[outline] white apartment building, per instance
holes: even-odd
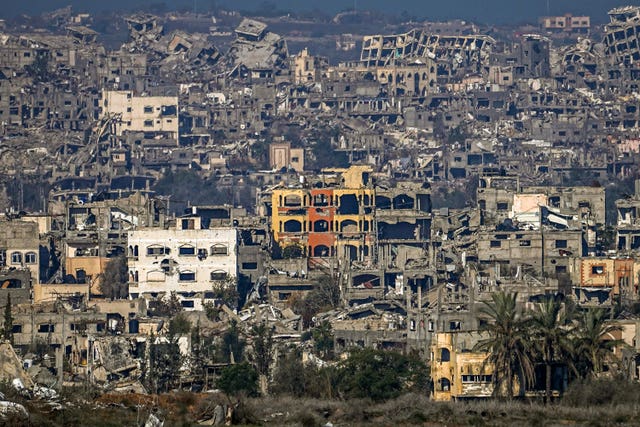
[[[214,300],[213,290],[226,283],[237,287],[237,230],[232,227],[214,227],[202,230],[200,217],[192,216],[177,219],[176,227],[170,229],[158,228],[142,228],[128,232],[129,298],[134,299],[142,296],[147,299],[166,298],[174,291],[186,310],[202,310],[205,302]]]
[[[163,134],[166,138],[178,140],[179,123],[178,118],[178,96],[134,96],[132,91],[103,91],[101,103],[101,117],[114,116],[120,117],[115,126],[115,133],[119,136],[127,131],[136,132],[146,132]]]

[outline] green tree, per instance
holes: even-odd
[[[494,366],[494,393],[499,394],[506,390],[506,397],[510,399],[514,396],[514,379],[519,379],[521,392],[525,390],[528,385],[533,383],[534,375],[534,366],[531,359],[532,347],[527,322],[518,312],[516,303],[517,297],[516,293],[497,292],[492,295],[492,301],[484,303],[481,312],[490,319],[485,329],[488,333],[489,337],[480,341],[476,346],[476,350],[489,352],[488,362]]]
[[[273,358],[273,339],[274,327],[270,327],[263,323],[252,328],[253,342],[253,353],[255,366],[259,374],[268,377],[270,376],[270,369]]]
[[[244,362],[245,363],[230,365],[222,369],[220,376],[217,381],[217,387],[228,395],[232,395],[236,396],[240,395],[255,396],[258,394],[258,374],[254,367],[248,363]]]
[[[334,347],[334,340],[332,328],[331,323],[325,320],[312,330],[312,335],[314,342],[314,348],[324,359],[332,355]]]
[[[582,368],[580,373],[583,377],[592,376],[596,376],[601,373],[605,362],[610,360],[613,356],[613,348],[620,344],[622,340],[614,339],[614,333],[621,330],[619,326],[606,323],[607,317],[607,312],[603,309],[590,309],[584,312],[581,318],[574,337],[575,355],[579,366]]]
[[[239,329],[236,321],[232,320],[227,330],[223,335],[220,343],[218,347],[217,356],[218,361],[225,363],[230,363],[241,360],[243,356],[245,344],[245,340],[241,339]]]
[[[297,244],[291,244],[282,249],[282,258],[285,259],[290,259],[299,258],[303,257],[303,250],[301,246]]]
[[[203,349],[204,345],[201,333],[200,323],[199,319],[195,326],[191,330],[191,339],[190,346],[191,348],[190,357],[192,372],[193,372],[199,375],[203,375],[203,365],[205,364],[204,353]]]
[[[122,256],[117,256],[109,260],[100,279],[100,292],[107,298],[113,300],[128,297],[128,270],[126,257]]]
[[[287,352],[283,358],[279,359],[276,368],[271,388],[271,392],[277,394],[281,394],[299,397],[308,396],[308,380],[311,367],[305,367],[302,361],[301,352],[297,347]]]
[[[222,280],[213,281],[212,288],[214,298],[221,300],[223,304],[226,304],[230,309],[238,308],[239,298],[239,293],[237,287],[237,279],[233,276],[228,276]]]
[[[303,328],[308,328],[311,324],[312,318],[318,313],[336,308],[340,303],[340,289],[338,283],[328,275],[324,275],[319,278],[314,287],[303,299],[293,299],[292,309],[298,314],[302,316],[303,324]]]
[[[182,358],[178,344],[175,342],[152,342],[150,346],[149,355],[149,374],[148,379],[152,390],[157,393],[168,391],[174,387],[179,374],[179,370],[182,362]]]
[[[192,325],[183,312],[181,312],[176,315],[169,321],[168,332],[169,340],[173,341],[181,335],[188,334],[191,332]]]
[[[183,311],[182,305],[175,291],[172,291],[169,296],[159,300],[155,301],[155,307],[151,310],[151,314],[157,316],[161,316],[172,317]]]
[[[571,351],[570,336],[570,330],[567,325],[568,323],[562,311],[562,306],[560,302],[554,299],[548,299],[537,307],[533,313],[531,319],[531,330],[537,352],[545,366],[545,388],[546,402],[550,404],[552,396],[551,383],[552,385],[552,369],[554,363],[565,360],[569,360]]]
[[[422,380],[419,376],[425,372],[424,365],[420,362],[394,351],[384,351],[367,348],[365,349],[357,349],[350,352],[348,358],[339,365],[337,389],[344,398],[370,398],[376,401],[381,401],[397,397],[405,391],[409,390],[414,384]]]
[[[8,340],[13,346],[13,321],[12,310],[11,295],[7,293],[7,302],[5,306],[4,317],[4,322],[2,332],[3,339]]]

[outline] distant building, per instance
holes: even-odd
[[[570,14],[566,14],[563,16],[557,16],[543,17],[541,20],[542,29],[549,31],[581,32],[588,32],[590,28],[590,16],[573,16]]]
[[[288,142],[282,142],[280,143],[271,143],[269,149],[269,157],[270,167],[273,169],[279,170],[283,168],[295,170],[297,172],[302,172],[304,169],[304,148],[291,148],[291,144]]]
[[[177,219],[176,226],[168,229],[158,228],[143,228],[128,232],[128,263],[130,280],[129,295],[132,300],[141,297],[148,299],[166,298],[174,291],[186,310],[202,310],[205,302],[215,300],[213,289],[220,286],[234,286],[237,278],[237,230],[230,226],[202,228],[202,218],[198,216],[186,216]]]
[[[356,49],[356,42],[355,37],[351,34],[346,33],[342,34],[336,38],[336,50],[345,51],[350,51]]]
[[[437,401],[445,401],[461,399],[480,398],[489,398],[493,395],[494,387],[493,377],[495,368],[488,360],[489,354],[485,352],[474,352],[472,348],[477,340],[479,334],[463,333],[438,333],[433,336],[431,347],[431,378],[434,384],[433,399]]]
[[[116,118],[115,127],[115,134],[119,136],[130,131],[160,134],[170,139],[178,140],[179,125],[178,120],[178,96],[135,96],[132,91],[102,91],[102,117],[109,116]]]

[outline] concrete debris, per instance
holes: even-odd
[[[29,415],[26,409],[23,405],[14,402],[6,401],[0,401],[0,416],[4,417],[11,416],[17,416],[28,419]]]
[[[265,324],[274,363],[295,347],[316,367],[332,363],[331,356],[359,346],[415,352],[427,361],[430,345],[441,339],[452,349],[465,347],[440,334],[462,334],[480,329],[479,307],[497,290],[516,290],[522,304],[535,304],[550,295],[571,299],[580,307],[610,307],[613,302],[640,302],[640,180],[631,188],[640,164],[639,7],[613,8],[601,37],[587,16],[545,17],[538,28],[483,28],[469,22],[416,23],[375,27],[363,36],[341,31],[358,11],[341,12],[331,23],[299,23],[295,17],[249,19],[230,12],[213,17],[195,13],[135,14],[112,25],[129,32],[123,44],[107,25],[100,35],[90,16],[75,15],[66,7],[29,24],[0,23],[0,294],[0,306],[12,305],[12,342],[0,342],[0,376],[22,394],[57,405],[59,388],[89,383],[114,394],[151,393],[175,389],[211,391],[225,366],[253,357],[262,339],[254,334]],[[227,423],[231,409],[217,402],[204,425]],[[333,339],[333,350],[320,351],[313,345],[320,333]],[[330,29],[320,42],[298,28]],[[154,413],[146,425],[163,425]],[[635,325],[623,337],[638,335]],[[42,21],[48,29],[31,27]]]
[[[163,427],[164,425],[164,421],[161,421],[156,415],[152,414],[150,414],[146,421],[144,425],[144,427]]]

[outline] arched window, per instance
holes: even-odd
[[[156,270],[158,271],[151,271],[147,273],[147,281],[150,282],[164,282],[166,277],[165,272],[160,270]]]
[[[325,220],[318,220],[314,222],[313,232],[327,232],[329,229],[329,223]]]
[[[438,391],[450,391],[451,385],[450,380],[447,378],[442,378],[438,380]]]
[[[150,256],[158,256],[165,255],[170,253],[170,249],[166,247],[159,245],[151,245],[147,247],[147,255]]]
[[[14,252],[12,253],[11,254],[11,263],[14,264],[22,264],[22,253],[18,252]]]
[[[215,270],[210,273],[210,279],[216,281],[224,280],[227,279],[228,273],[223,270]]]
[[[284,223],[284,231],[287,232],[299,232],[302,230],[302,226],[300,222],[301,221],[293,220],[289,220]]]
[[[179,255],[182,256],[194,256],[196,253],[195,247],[191,245],[183,245],[179,247]]]
[[[222,244],[214,244],[210,249],[210,253],[212,256],[217,255],[228,255],[228,248],[226,245]]]
[[[313,256],[316,257],[325,257],[330,256],[330,251],[328,246],[324,245],[319,245],[313,248]]]
[[[179,273],[179,281],[184,282],[193,282],[196,280],[196,276],[195,272],[187,270]]]
[[[34,252],[27,252],[25,255],[25,262],[28,264],[36,264],[37,262],[37,254]]]

